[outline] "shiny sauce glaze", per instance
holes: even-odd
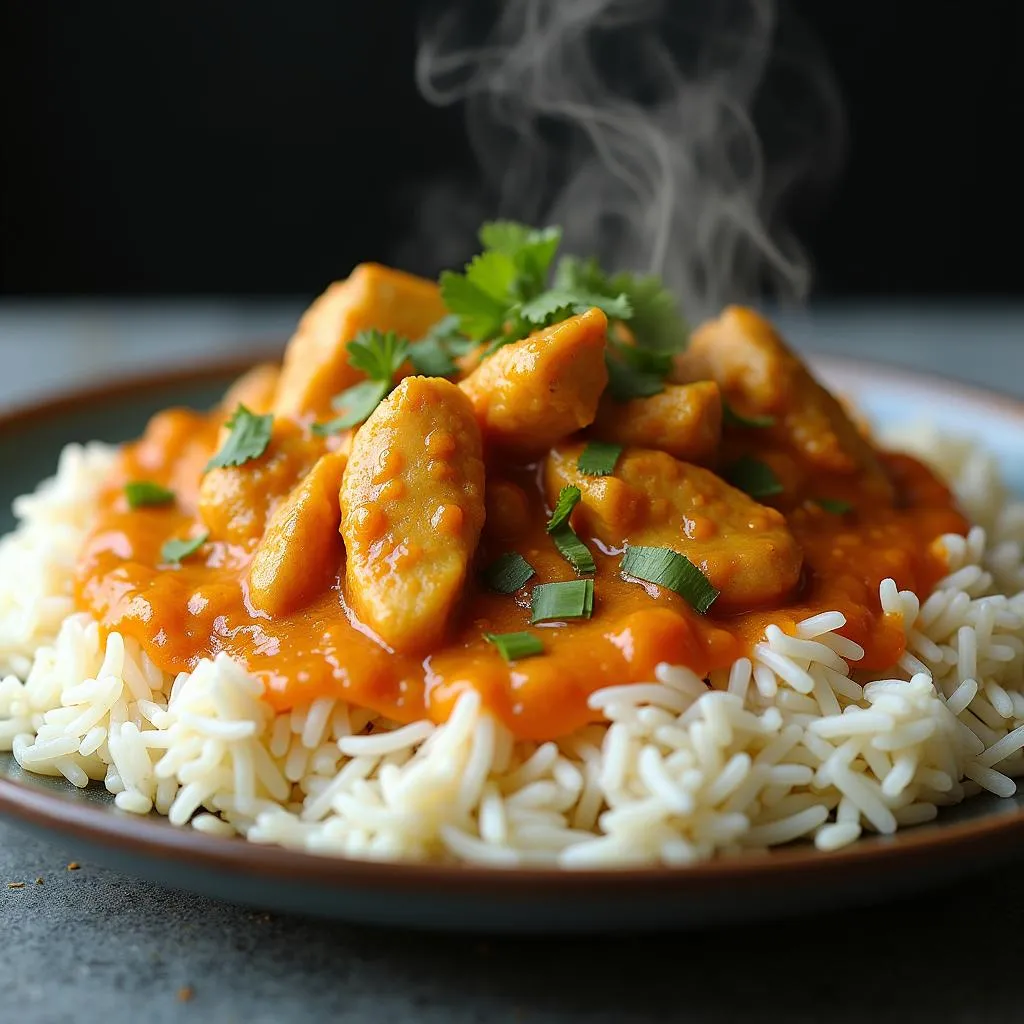
[[[266,453],[238,468],[237,516],[213,529],[200,518],[200,487],[206,463],[222,439],[225,408],[204,414],[174,408],[155,415],[142,439],[123,448],[100,497],[99,517],[80,555],[76,578],[76,601],[105,627],[135,638],[160,669],[172,673],[191,670],[199,660],[224,652],[242,662],[264,683],[266,700],[279,712],[326,695],[370,708],[401,723],[424,717],[444,722],[460,694],[472,687],[519,738],[554,739],[600,717],[587,706],[588,694],[609,684],[649,680],[659,662],[689,666],[703,677],[751,651],[770,622],[791,633],[802,618],[835,608],[847,618],[842,633],[866,650],[859,667],[879,670],[896,663],[903,650],[903,630],[879,608],[878,585],[886,577],[924,597],[946,570],[937,538],[946,533],[965,533],[968,525],[945,486],[924,465],[905,455],[879,454],[874,483],[858,473],[809,470],[779,430],[726,428],[718,460],[753,453],[773,467],[786,490],[764,502],[781,513],[804,558],[797,586],[782,599],[761,607],[734,607],[722,601],[700,616],[678,595],[661,587],[620,578],[621,546],[579,531],[596,562],[593,618],[531,627],[544,640],[545,655],[507,663],[482,634],[527,630],[532,584],[577,578],[544,529],[552,504],[542,470],[543,456],[486,449],[487,518],[470,574],[443,641],[427,651],[394,652],[357,619],[346,600],[344,547],[335,522],[307,567],[315,590],[289,614],[271,615],[252,606],[247,572],[268,518],[323,454],[351,442],[351,437],[323,438],[310,432],[309,419],[278,419]],[[536,569],[535,578],[513,596],[491,592],[480,583],[476,569],[514,549]],[[123,486],[141,478],[172,489],[176,500],[164,506],[129,509]],[[160,555],[167,538],[196,537],[205,528],[210,539],[179,565],[168,564]],[[850,504],[850,511],[837,515],[816,503],[823,497]]]

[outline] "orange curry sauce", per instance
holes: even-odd
[[[77,603],[106,627],[136,638],[158,667],[170,673],[192,669],[201,658],[224,652],[242,661],[265,684],[267,702],[280,711],[326,695],[371,708],[401,722],[424,717],[445,721],[458,695],[471,686],[518,737],[553,739],[599,717],[587,707],[587,695],[607,684],[648,680],[659,662],[688,665],[702,676],[748,653],[771,621],[791,633],[799,619],[833,608],[847,616],[843,634],[866,648],[861,667],[880,670],[896,662],[903,650],[903,630],[881,613],[878,583],[886,577],[924,597],[946,569],[935,539],[946,532],[965,533],[968,526],[945,487],[921,464],[904,455],[882,455],[883,470],[894,485],[894,501],[865,497],[857,477],[813,473],[813,490],[787,490],[783,501],[766,500],[781,510],[805,557],[798,591],[780,606],[699,616],[678,595],[656,586],[625,581],[619,577],[620,554],[583,535],[597,562],[593,618],[533,627],[545,642],[545,655],[508,664],[481,635],[528,629],[530,585],[575,578],[543,528],[550,511],[536,464],[517,464],[490,456],[487,476],[515,482],[527,496],[527,503],[491,502],[475,564],[481,567],[511,548],[520,552],[537,571],[533,580],[516,595],[493,594],[471,579],[445,644],[424,656],[391,653],[357,622],[344,602],[344,545],[336,535],[322,590],[297,613],[276,619],[254,610],[247,597],[246,571],[256,541],[234,544],[216,536],[178,567],[162,564],[160,549],[167,538],[195,536],[203,529],[197,515],[198,488],[205,463],[216,448],[224,414],[169,410],[154,417],[143,440],[125,447],[103,493],[99,519],[81,555],[77,572]],[[266,453],[250,466],[259,470],[265,512],[272,509],[331,444],[298,424],[281,422]],[[128,509],[123,484],[138,479],[154,480],[174,490],[177,501],[169,506]],[[742,449],[772,462],[771,431],[741,430]],[[824,496],[849,501],[854,509],[845,515],[830,514],[812,500]],[[502,521],[516,516],[530,520],[513,544],[501,539],[524,525]]]

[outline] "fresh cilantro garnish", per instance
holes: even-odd
[[[367,379],[332,398],[332,406],[342,414],[326,423],[314,423],[311,429],[313,433],[323,436],[349,429],[365,421],[379,404],[393,389],[395,375],[410,356],[410,341],[392,331],[384,332],[373,329],[360,332],[347,346],[349,364],[367,374]]]
[[[616,444],[597,441],[590,441],[583,450],[577,460],[577,470],[584,475],[599,477],[611,475],[614,471],[614,467],[623,450],[623,446]]]
[[[198,551],[209,538],[209,533],[205,531],[193,538],[187,539],[171,539],[165,542],[161,549],[161,557],[165,563],[177,565],[183,560]]]
[[[626,272],[610,275],[604,273],[595,258],[583,259],[572,256],[563,256],[559,261],[555,277],[554,287],[576,292],[612,297],[623,296],[629,302],[632,312],[630,317],[617,317],[627,321],[639,347],[667,352],[676,352],[684,348],[688,337],[688,327],[678,310],[674,297],[656,276],[639,276]]]
[[[484,250],[467,264],[463,273],[445,270],[440,279],[442,297],[451,314],[457,318],[459,330],[471,342],[487,344],[486,355],[539,329],[597,306],[613,321],[628,323],[639,349],[668,353],[679,351],[686,343],[687,328],[671,295],[658,278],[622,273],[607,275],[595,260],[565,255],[553,266],[561,237],[560,228],[535,229],[509,220],[484,224],[479,235]],[[632,396],[655,393],[649,383],[638,390],[636,384],[619,388]]]
[[[608,391],[617,402],[625,402],[635,398],[649,397],[662,392],[672,358],[668,354],[627,345],[616,344],[609,341],[606,348],[606,364],[609,378]]]
[[[413,344],[409,349],[408,358],[418,373],[428,376],[450,377],[454,375],[458,369],[456,359],[468,353],[476,344],[464,337],[459,330],[458,317],[448,315],[432,327],[423,338]]]
[[[384,332],[372,329],[361,332],[347,344],[348,362],[355,368],[363,371],[370,380],[390,382],[407,358],[411,342],[392,331]]]
[[[342,414],[326,422],[313,424],[311,430],[315,435],[326,436],[347,430],[364,422],[391,390],[391,381],[383,381],[367,380],[351,387],[334,398],[331,403]]]
[[[218,453],[214,455],[206,465],[205,470],[221,467],[240,466],[250,460],[258,458],[263,455],[270,441],[273,419],[271,414],[255,415],[244,404],[240,403],[226,423],[230,434]]]

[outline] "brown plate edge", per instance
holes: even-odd
[[[0,810],[28,825],[140,856],[175,860],[186,858],[202,866],[268,879],[301,877],[305,883],[386,891],[443,887],[465,892],[500,889],[511,898],[518,892],[552,893],[599,889],[615,896],[655,889],[738,888],[777,878],[811,883],[832,873],[883,871],[928,856],[990,855],[997,849],[1024,846],[1024,809],[1008,804],[1006,813],[947,825],[926,825],[884,838],[872,837],[830,853],[805,845],[702,862],[682,868],[557,869],[545,868],[493,868],[477,866],[363,861],[308,853],[206,835],[187,828],[175,828],[161,818],[136,816],[0,777]],[[0,429],[24,428],[53,416],[73,413],[82,407],[149,390],[201,384],[238,374],[275,352],[259,344],[245,356],[208,363],[185,371],[167,370],[121,378],[36,401],[0,414]],[[883,363],[805,352],[815,367],[862,381],[879,372],[911,388],[942,391],[993,404],[1024,421],[1024,401],[1013,396],[936,374]]]

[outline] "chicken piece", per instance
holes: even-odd
[[[344,454],[336,452],[323,455],[270,518],[265,533],[257,545],[249,570],[249,597],[253,607],[273,616],[288,615],[304,605],[315,595],[330,585],[341,563],[343,551],[339,530],[341,514],[338,502],[338,493],[347,459]]]
[[[500,348],[458,385],[469,396],[487,441],[515,453],[537,453],[593,422],[608,377],[604,359],[607,324],[606,314],[595,308]]]
[[[264,454],[239,466],[216,467],[205,472],[199,485],[198,512],[213,538],[248,547],[263,535],[267,521],[281,500],[308,471],[324,449],[323,443],[308,441],[296,425],[287,421],[276,421],[270,442]],[[228,433],[222,429],[218,449]]]
[[[481,436],[469,399],[453,384],[441,378],[408,377],[382,402],[356,434],[341,487],[341,531],[347,551],[346,592],[352,611],[388,646],[399,651],[423,651],[441,642],[463,588],[485,518],[484,471]]]
[[[361,380],[364,375],[348,363],[347,345],[360,331],[373,328],[383,331],[393,331],[415,340],[423,336],[431,326],[447,314],[438,287],[434,282],[376,264],[360,264],[345,281],[333,283],[306,311],[287,347],[274,410],[276,416],[300,417],[311,413],[319,415],[329,412],[331,398]]]
[[[606,395],[601,401],[594,425],[594,436],[624,445],[657,448],[685,461],[707,464],[713,461],[720,440],[722,423],[722,403],[718,385],[711,380],[682,385],[669,384],[661,393],[620,403]]]
[[[715,608],[719,610],[749,609],[777,602],[790,595],[800,580],[803,556],[780,511],[761,505],[708,470],[676,460],[662,451],[628,448],[619,459],[613,476],[591,478],[578,472],[577,463],[583,444],[554,448],[545,464],[545,486],[549,502],[553,505],[561,488],[571,484],[579,488],[582,496],[573,516],[577,531],[619,548],[625,543],[672,548],[698,566],[721,593]]]
[[[255,366],[240,377],[228,388],[220,404],[221,411],[229,415],[242,403],[254,414],[262,415],[270,411],[274,404],[281,368],[276,363],[263,363]]]
[[[782,439],[820,470],[846,475],[861,473],[870,492],[891,499],[892,488],[870,443],[861,434],[832,395],[815,380],[805,365],[789,350],[768,321],[749,309],[729,306],[718,319],[707,322],[692,334],[687,350],[677,357],[673,377],[677,381],[716,380],[726,400],[742,415],[774,415],[773,437]]]

